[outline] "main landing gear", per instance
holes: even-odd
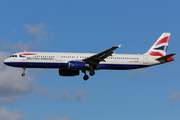
[[[26,70],[25,66],[23,69],[23,73],[20,75],[25,76],[25,68]]]
[[[89,79],[89,76],[87,75],[86,74],[86,70],[82,70],[83,73],[85,74],[83,78],[85,81]],[[95,71],[93,70],[89,72],[90,76],[92,76],[95,74]]]
[[[91,71],[90,71],[89,75],[90,73],[90,77],[91,76],[95,75],[95,71],[93,70]]]
[[[83,73],[85,74],[83,78],[85,81],[89,79],[89,77],[90,76],[86,75],[86,70],[82,70]]]

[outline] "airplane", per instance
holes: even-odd
[[[79,71],[83,71],[84,75],[83,79],[88,81],[89,77],[86,73],[86,71],[88,71],[90,76],[96,75],[95,74],[95,70],[102,70],[100,69],[109,70],[126,70],[144,68],[169,62],[174,61],[174,60],[173,56],[177,53],[174,53],[167,55],[166,54],[167,49],[171,33],[163,33],[152,46],[146,53],[139,55],[141,54],[114,54],[114,50],[120,47],[121,47],[121,45],[117,46],[114,46],[102,52],[98,53],[75,53],[53,52],[26,52],[26,51],[13,54],[8,58],[4,60],[4,64],[9,65],[7,66],[18,67],[23,68],[23,71],[22,76],[25,76],[25,69],[28,68],[55,68],[59,69],[59,75],[62,76],[74,76],[79,75]]]

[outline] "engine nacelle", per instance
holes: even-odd
[[[68,64],[68,68],[73,69],[80,69],[78,70],[86,68],[87,66],[84,62],[76,61],[69,61]]]
[[[63,69],[59,69],[59,75],[62,76],[74,76],[79,75],[79,70],[75,70]]]

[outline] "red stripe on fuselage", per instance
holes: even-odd
[[[22,55],[38,55],[35,53],[25,53],[23,54],[19,54]]]
[[[169,43],[169,36],[165,37],[157,42],[155,45],[156,46],[162,43]]]

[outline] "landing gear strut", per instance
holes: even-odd
[[[91,64],[89,67],[90,69],[90,73],[89,71],[90,76],[93,76],[95,73],[94,69],[93,71],[93,66]]]
[[[85,81],[89,79],[89,77],[90,76],[86,75],[86,70],[82,70],[83,73],[85,74],[83,78]]]
[[[25,76],[25,68],[26,70],[25,66],[23,69],[23,73],[20,75]]]
[[[91,75],[89,76],[91,76],[95,75],[95,71],[93,70],[91,70],[89,74]]]

